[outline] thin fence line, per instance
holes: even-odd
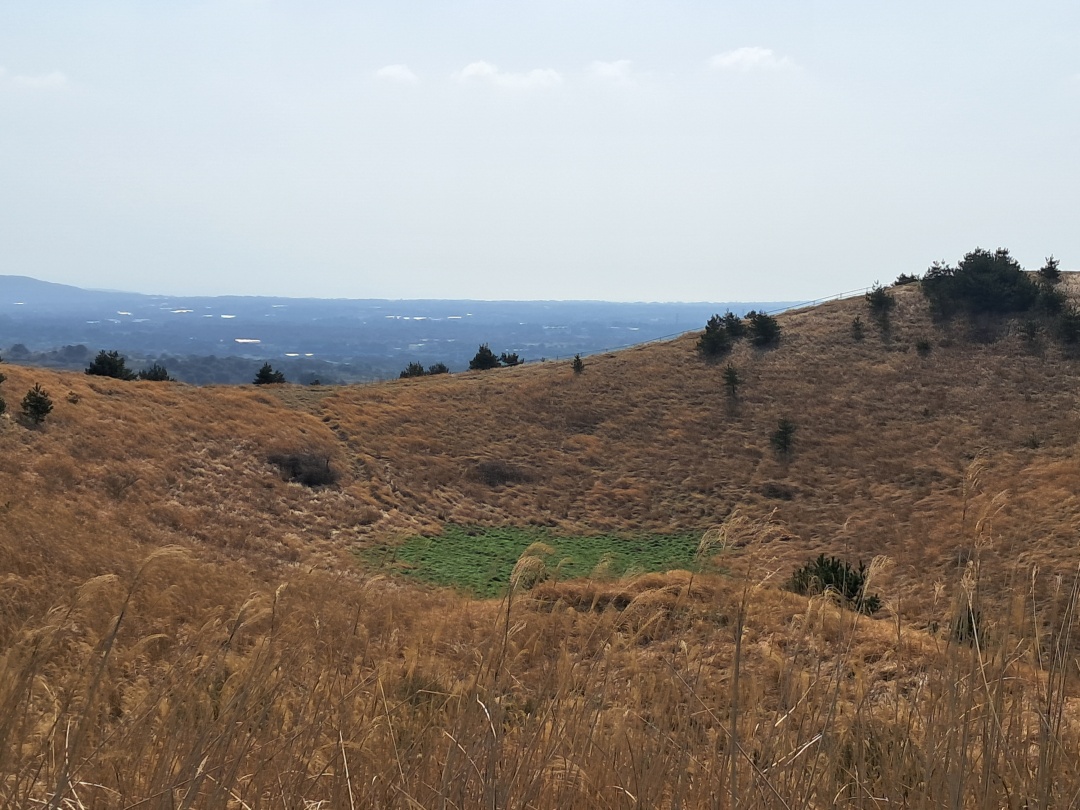
[[[866,287],[858,289],[851,290],[816,299],[798,302],[787,306],[762,312],[769,315],[797,310],[836,300],[840,300],[866,294],[873,287]],[[615,346],[596,350],[590,353],[586,357],[673,340],[689,334],[702,331],[703,327],[699,327],[653,338],[643,341]],[[572,358],[568,355],[564,357],[557,354],[554,358],[543,358],[535,360],[525,360],[522,364],[544,363],[548,360],[558,361]]]

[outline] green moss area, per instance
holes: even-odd
[[[394,571],[429,582],[462,590],[482,598],[498,596],[506,590],[514,564],[532,543],[545,543],[553,552],[541,555],[550,577],[569,579],[597,574],[609,577],[618,577],[633,573],[693,568],[701,534],[561,536],[542,529],[508,528],[484,528],[448,526],[437,536],[413,536],[400,545],[380,545],[361,552],[360,556],[369,565]]]

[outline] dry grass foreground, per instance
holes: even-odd
[[[740,347],[731,358],[745,380],[736,403],[726,401],[719,367],[702,364],[691,338],[588,360],[584,375],[557,364],[347,389],[197,389],[174,384],[127,383],[4,365],[9,412],[34,381],[51,391],[57,407],[40,431],[0,419],[0,739],[2,806],[303,806],[643,806],[878,806],[881,799],[910,806],[1068,806],[1078,791],[1073,723],[1077,476],[1076,362],[1049,344],[1035,349],[1013,334],[991,345],[934,327],[916,290],[903,288],[891,333],[853,342],[849,322],[865,305],[851,300],[783,316],[784,341],[769,353]],[[625,585],[547,584],[511,604],[475,603],[361,573],[348,548],[449,522],[554,526],[565,530],[702,528],[718,520],[760,526],[775,509],[770,529],[725,544],[734,579],[650,576]],[[821,550],[894,560],[876,578],[889,618],[874,622],[774,590],[794,565]],[[343,475],[338,486],[317,491],[284,482],[267,460],[275,452],[324,454]],[[781,416],[797,424],[794,456],[777,460],[767,441]],[[947,630],[968,604],[982,610],[977,635],[958,644]],[[484,463],[514,472],[512,483],[491,485]]]
[[[1066,642],[1044,645],[1023,626],[1032,606],[1021,592],[1014,607],[1017,624],[993,642],[948,643],[892,622],[866,620],[821,598],[809,601],[749,579],[651,574],[626,583],[549,583],[499,602],[475,602],[387,582],[315,570],[291,575],[271,589],[233,562],[208,566],[183,549],[164,548],[139,561],[114,559],[118,572],[88,579],[43,615],[5,630],[0,668],[0,807],[246,808],[271,807],[425,808],[856,807],[1066,807],[1078,796],[1076,708],[1065,683],[1075,659]],[[1063,592],[1056,630],[1074,625],[1076,590]],[[63,553],[61,539],[49,539],[42,551]]]

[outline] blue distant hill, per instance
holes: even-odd
[[[250,382],[254,367],[267,360],[296,382],[345,382],[394,377],[410,362],[446,364],[452,371],[464,369],[482,342],[497,352],[516,352],[528,361],[592,354],[701,329],[712,314],[730,309],[739,315],[753,309],[777,312],[798,302],[617,303],[598,301],[519,301],[322,299],[251,296],[170,296],[94,290],[42,281],[23,276],[0,276],[0,350],[6,360],[71,368],[84,367],[99,349],[117,350],[129,357],[136,368],[140,362],[162,362],[177,379],[197,383]]]

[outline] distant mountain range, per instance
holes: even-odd
[[[69,368],[85,366],[100,349],[117,350],[129,358],[130,368],[159,361],[178,379],[198,384],[249,382],[259,364],[269,361],[293,382],[348,382],[393,377],[410,362],[446,364],[452,371],[465,369],[481,342],[497,352],[516,352],[528,361],[590,354],[664,338],[702,327],[711,314],[729,309],[740,314],[752,309],[774,311],[792,306],[795,302],[617,303],[596,301],[507,301],[278,298],[259,296],[170,296],[84,289],[20,276],[0,275],[0,351],[6,361]]]

